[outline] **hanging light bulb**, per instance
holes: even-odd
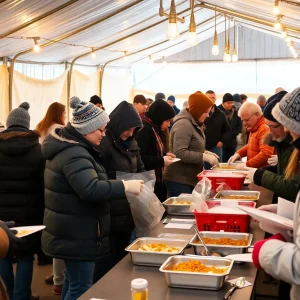
[[[281,37],[282,39],[286,39],[288,36],[285,26],[283,28],[282,34],[281,32]]]
[[[124,51],[124,61],[127,62],[128,62],[128,60],[127,51]]]
[[[287,46],[290,48],[294,47],[293,46],[293,42],[291,41],[287,43]]]
[[[273,13],[274,15],[278,15],[280,13],[279,4],[279,0],[275,0],[274,2]]]
[[[224,44],[224,48],[223,61],[226,62],[227,58],[226,60],[227,50],[227,29],[226,25],[227,27],[226,18],[227,17],[225,13],[224,18],[225,16],[225,24],[224,22],[225,26],[224,37],[225,37]]]
[[[294,58],[297,58],[298,56],[299,55],[295,52],[293,55]]]
[[[226,62],[231,62],[231,54],[230,39],[230,16],[228,19],[228,32],[227,45],[226,58]]]
[[[34,47],[33,48],[34,52],[39,52],[40,50],[40,45],[39,47],[37,40],[38,42],[39,38],[33,38],[34,40]]]
[[[196,46],[199,42],[198,36],[196,30],[196,24],[194,14],[194,1],[192,1],[191,15],[190,20],[189,28],[188,37],[187,41],[188,45],[192,46]]]
[[[176,11],[175,2],[176,1],[172,0],[171,3],[169,16],[167,34],[167,38],[171,40],[176,38],[179,37],[179,29],[177,21],[177,15]]]
[[[95,59],[96,58],[96,54],[93,47],[92,49],[91,47],[92,52],[91,53],[92,58]]]
[[[274,22],[274,28],[278,30],[282,30],[282,25],[281,21],[282,15],[277,15],[277,19],[275,24]]]
[[[219,55],[219,50],[218,39],[216,27],[216,6],[215,9],[215,24],[214,39],[214,43],[212,49],[212,54],[216,56],[217,55]]]
[[[291,37],[289,36],[286,37],[286,41],[287,43],[291,42]]]
[[[165,65],[167,64],[166,58],[164,55],[162,59],[164,61],[162,62],[164,66]]]
[[[236,47],[236,25],[234,21],[234,44],[232,58],[232,62],[236,62],[238,61],[238,57]]]

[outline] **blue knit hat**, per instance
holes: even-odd
[[[82,101],[77,97],[72,97],[70,101],[70,107],[73,108],[73,118],[71,122],[70,122],[73,127],[82,135],[86,135],[96,130],[105,125],[109,122],[109,117],[105,111],[99,108],[92,103],[89,103]]]
[[[171,95],[170,95],[167,100],[169,100],[173,102],[175,105],[175,96]]]

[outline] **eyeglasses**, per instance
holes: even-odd
[[[248,123],[249,121],[255,114],[254,114],[249,118],[241,121],[244,123]]]
[[[271,125],[265,124],[271,129],[275,129],[283,125],[280,124],[276,125]]]

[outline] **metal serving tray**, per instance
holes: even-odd
[[[247,248],[251,246],[253,235],[249,233],[245,233],[223,232],[219,232],[201,231],[200,233],[202,237],[219,238],[225,237],[235,239],[247,239],[249,243],[245,246],[217,245],[212,245],[206,244],[210,252],[216,252],[220,254],[221,256],[225,256],[233,254],[240,254],[246,252]],[[198,236],[196,235],[195,235],[190,242],[190,245],[192,245],[194,249],[195,254],[199,255],[203,255],[202,252],[205,248],[200,244],[196,244],[199,240]]]
[[[225,166],[229,166],[230,165],[227,163],[220,163],[212,167],[211,170],[224,171],[236,171],[237,169],[236,170],[237,164],[238,166],[241,162],[239,163],[231,163],[230,166],[235,167],[231,169],[223,169],[219,167]]]
[[[192,198],[186,197],[188,198],[180,197],[172,197],[161,203],[163,204],[168,215],[192,215],[191,208],[190,210],[190,205],[184,205],[172,204],[176,201],[192,201],[193,203],[194,198]]]
[[[164,263],[159,270],[165,273],[166,280],[169,286],[173,287],[186,288],[197,289],[214,290],[218,290],[222,288],[228,277],[233,265],[233,260],[223,258],[191,256],[173,256],[167,259]],[[178,271],[173,271],[172,268],[175,265],[179,263],[191,261],[191,260],[195,260],[199,261],[207,266],[213,266],[221,268],[227,267],[228,268],[226,272],[222,274],[202,273]]]
[[[260,196],[260,192],[256,191],[246,191],[228,190],[223,190],[225,191],[221,191],[216,194],[213,199],[216,200],[225,200],[238,201],[236,200],[245,201],[255,201],[259,200]],[[226,196],[237,196],[235,195],[248,196],[255,196],[256,198],[255,200],[237,199],[227,199]],[[225,196],[225,198],[221,198],[221,195]]]
[[[143,237],[145,238],[138,238],[130,245],[124,250],[130,252],[131,257],[133,264],[137,265],[154,266],[161,266],[162,264],[168,257],[179,254],[182,254],[185,248],[188,244],[188,241],[186,240],[173,239],[159,238]],[[149,251],[141,251],[137,249],[144,245],[148,244],[152,244],[156,244],[160,243],[161,244],[165,244],[172,247],[178,247],[180,251],[172,253],[161,252]]]

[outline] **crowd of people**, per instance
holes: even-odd
[[[253,258],[255,266],[264,268],[268,273],[293,285],[291,298],[296,299],[300,284],[299,267],[299,205],[300,174],[299,170],[300,146],[300,87],[289,93],[280,88],[267,101],[263,95],[259,96],[256,103],[248,101],[245,94],[224,94],[221,105],[216,106],[216,93],[211,90],[191,94],[181,110],[176,105],[176,96],[157,93],[154,101],[142,95],[136,95],[131,103],[123,101],[108,115],[104,108],[101,98],[96,95],[90,98],[90,102],[85,102],[76,97],[71,98],[72,120],[67,122],[65,106],[56,102],[50,105],[45,116],[34,130],[30,130],[30,105],[26,102],[11,111],[7,118],[6,129],[0,133],[0,220],[5,221],[0,223],[0,274],[10,300],[30,300],[34,255],[42,252],[53,260],[53,272],[45,280],[53,285],[53,293],[62,295],[63,300],[75,300],[105,274],[126,255],[125,248],[134,234],[134,224],[126,194],[140,195],[145,182],[138,180],[121,181],[117,179],[117,172],[133,173],[154,170],[156,179],[154,192],[160,201],[186,193],[191,193],[197,182],[197,176],[204,168],[209,169],[220,162],[238,163],[238,169],[246,171],[249,180],[274,192],[273,205],[261,208],[267,210],[276,209],[278,196],[296,202],[294,222],[294,236],[280,234],[259,242],[254,247]],[[36,233],[23,239],[18,238],[8,229],[14,225],[10,221],[14,221],[16,226],[45,225],[42,234]],[[237,136],[247,131],[247,143],[238,150]],[[13,273],[13,262],[17,263],[16,274]],[[181,159],[174,163],[174,158]]]

